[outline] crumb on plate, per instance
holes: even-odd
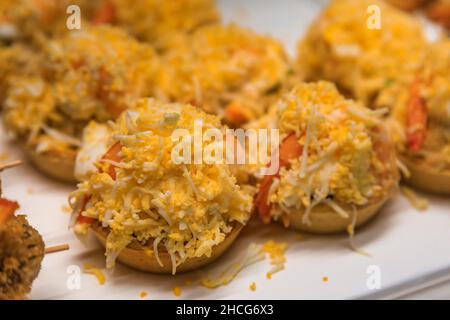
[[[178,297],[181,295],[181,288],[179,287],[174,287],[173,290],[173,294]]]
[[[84,267],[84,272],[95,276],[99,284],[100,285],[104,285],[106,280],[104,275],[102,271],[100,269],[93,266],[89,264],[85,264]]]

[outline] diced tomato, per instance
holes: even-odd
[[[90,196],[85,196],[84,198],[83,205],[78,216],[77,221],[80,224],[89,224],[89,225],[93,223],[94,221],[94,219],[89,217],[82,216],[81,213],[81,212],[85,211],[86,207],[87,204],[90,199]]]
[[[111,78],[109,74],[103,66],[98,69],[98,77],[97,98],[102,101],[106,109],[111,116],[115,119],[120,116],[120,115],[124,110],[123,106],[119,104],[115,100],[111,99],[110,94],[109,88],[110,78]]]
[[[264,223],[269,223],[271,219],[270,212],[271,206],[268,202],[269,191],[274,179],[279,176],[279,169],[276,174],[272,175],[266,175],[261,182],[259,191],[257,196],[255,200],[254,207],[258,212],[260,217]],[[279,148],[279,162],[280,168],[284,167],[288,168],[290,164],[290,160],[300,157],[303,151],[302,146],[298,142],[297,136],[293,133],[284,139]]]
[[[108,160],[116,162],[120,162],[121,158],[119,154],[122,148],[122,144],[119,142],[117,142],[113,145],[112,145],[102,158],[102,160]],[[109,163],[108,173],[114,181],[116,179],[116,175],[115,166],[110,164]],[[101,169],[100,172],[102,172]]]
[[[231,102],[233,103],[228,104],[225,109],[224,112],[225,119],[230,123],[236,125],[241,125],[249,120],[250,116],[249,116],[244,108],[239,104],[235,102]]]
[[[407,106],[406,125],[406,136],[408,148],[413,152],[417,152],[420,151],[425,141],[426,136],[428,116],[426,107],[426,103],[420,95],[420,87],[421,83],[419,79],[412,84],[410,92],[410,99]]]
[[[0,198],[0,225],[7,222],[14,214],[17,209],[19,208],[19,204],[17,202],[8,200],[6,199]]]
[[[81,224],[89,224],[89,225],[93,223],[94,219],[89,217],[86,217],[80,214],[78,218],[77,222]]]
[[[111,23],[115,20],[116,16],[116,8],[114,4],[110,1],[109,0],[105,0],[92,19],[91,18],[91,23],[95,25],[100,24],[107,24]]]
[[[281,167],[288,167],[289,165],[289,161],[293,159],[298,158],[302,154],[303,150],[302,146],[298,143],[298,139],[294,133],[293,133],[284,139],[281,145],[279,150],[280,164]]]

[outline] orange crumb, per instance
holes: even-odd
[[[323,277],[322,280],[325,284],[326,283],[329,281],[328,277]]]
[[[250,290],[254,292],[256,289],[256,283],[254,282],[252,282],[249,287]]]
[[[5,152],[1,152],[0,155],[0,161],[7,161],[9,159],[9,155]]]
[[[272,279],[272,274],[269,272],[266,273],[266,277],[268,280]]]
[[[62,212],[65,213],[71,213],[72,210],[71,209],[68,205],[62,205],[61,208]]]
[[[174,287],[173,290],[173,294],[178,297],[181,295],[181,288],[177,287]]]
[[[101,270],[89,264],[85,264],[84,267],[84,272],[88,274],[91,274],[95,276],[97,280],[100,285],[104,285],[105,281],[105,277]]]
[[[28,187],[27,189],[27,193],[31,195],[34,191],[32,187]]]
[[[148,293],[144,291],[143,290],[140,294],[140,298],[143,299],[147,297],[148,295]]]

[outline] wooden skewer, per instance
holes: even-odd
[[[67,244],[62,244],[60,245],[59,245],[48,247],[45,248],[45,254],[48,254],[63,251],[71,249],[69,248],[71,247]]]
[[[19,160],[11,162],[1,165],[0,166],[0,171],[2,171],[9,168],[15,167],[21,164],[22,162]]]

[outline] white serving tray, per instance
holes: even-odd
[[[140,292],[148,292],[146,299],[179,299],[173,295],[172,288],[179,286],[182,291],[180,298],[187,299],[310,299],[391,298],[404,295],[450,279],[450,198],[426,195],[430,201],[430,209],[425,212],[419,212],[412,208],[404,198],[399,195],[386,206],[378,217],[367,226],[357,230],[356,243],[372,256],[362,256],[349,249],[347,235],[320,237],[293,233],[276,226],[264,226],[257,222],[252,222],[228,253],[215,264],[199,271],[174,277],[141,273],[119,265],[112,274],[105,272],[106,282],[102,287],[92,275],[80,274],[80,289],[70,289],[67,283],[70,278],[71,265],[81,267],[86,263],[101,267],[105,266],[103,252],[98,243],[92,239],[86,247],[67,229],[69,216],[62,208],[67,202],[67,195],[75,187],[52,181],[33,170],[15,144],[9,141],[0,125],[0,154],[7,153],[10,160],[23,159],[26,163],[20,167],[8,170],[2,174],[3,190],[6,197],[20,201],[21,205],[20,213],[26,213],[31,224],[39,230],[48,246],[66,243],[70,244],[70,250],[47,255],[43,262],[42,269],[30,295],[30,299],[140,299]],[[308,25],[319,11],[321,1],[222,0],[219,4],[226,21],[234,21],[263,33],[269,33],[283,41],[292,55],[295,51],[295,44]],[[266,260],[246,268],[230,285],[211,290],[196,285],[186,286],[186,280],[197,280],[209,273],[216,274],[244,253],[250,242],[262,243],[270,239],[288,244],[286,269],[269,280],[265,278],[270,266]],[[369,266],[377,266],[381,276],[381,289],[368,289],[367,282],[371,274],[367,273]],[[249,290],[249,284],[256,282],[256,291]]]

